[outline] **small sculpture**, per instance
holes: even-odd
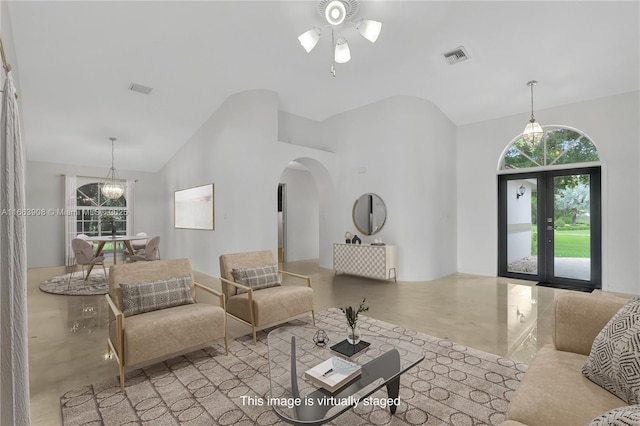
[[[345,234],[345,238],[346,244],[348,244],[352,243],[352,239],[353,235],[349,232],[347,231]]]
[[[313,340],[317,346],[324,347],[329,342],[329,338],[327,334],[324,330],[318,330],[315,334]]]
[[[358,243],[356,244],[361,244],[362,242],[360,238],[356,235],[355,234],[351,240],[352,243],[354,244]]]

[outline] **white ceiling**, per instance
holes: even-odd
[[[308,54],[298,45],[297,36],[313,26],[324,26],[313,1],[106,1],[15,1],[9,3],[20,81],[28,160],[110,167],[110,136],[116,136],[116,168],[157,172],[230,94],[249,89],[268,89],[278,92],[281,110],[318,120],[395,95],[413,95],[432,101],[458,126],[529,111],[528,79],[540,81],[534,92],[536,110],[640,89],[640,14],[639,1],[510,1],[408,1],[362,1],[357,17],[383,21],[382,33],[375,45],[367,42],[350,27],[343,31],[351,47],[352,61],[338,66],[336,78],[330,75],[331,47],[326,31],[315,50]],[[472,59],[450,67],[441,55],[462,44]],[[127,90],[132,81],[154,88],[148,97]]]

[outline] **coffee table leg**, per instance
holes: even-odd
[[[387,383],[386,387],[388,392],[388,397],[395,400],[399,397],[400,379],[400,375],[394,379]],[[398,406],[394,404],[390,404],[390,412],[394,415]]]

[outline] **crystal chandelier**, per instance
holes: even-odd
[[[124,186],[118,176],[116,170],[114,166],[114,143],[117,139],[114,137],[110,137],[112,148],[112,158],[111,167],[103,184],[101,189],[102,195],[108,199],[113,200],[119,199],[124,193]]]
[[[533,103],[533,88],[537,83],[537,81],[533,80],[526,83],[531,89],[531,117],[529,122],[526,126],[523,132],[523,137],[524,141],[528,143],[533,145],[537,144],[542,140],[544,133],[543,129],[540,125],[536,120],[534,116]]]

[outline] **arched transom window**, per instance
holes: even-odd
[[[562,126],[544,126],[545,135],[540,143],[536,144],[527,143],[521,136],[514,140],[506,149],[500,161],[499,170],[523,169],[573,164],[598,162],[600,159],[594,143],[583,133],[576,129]]]

